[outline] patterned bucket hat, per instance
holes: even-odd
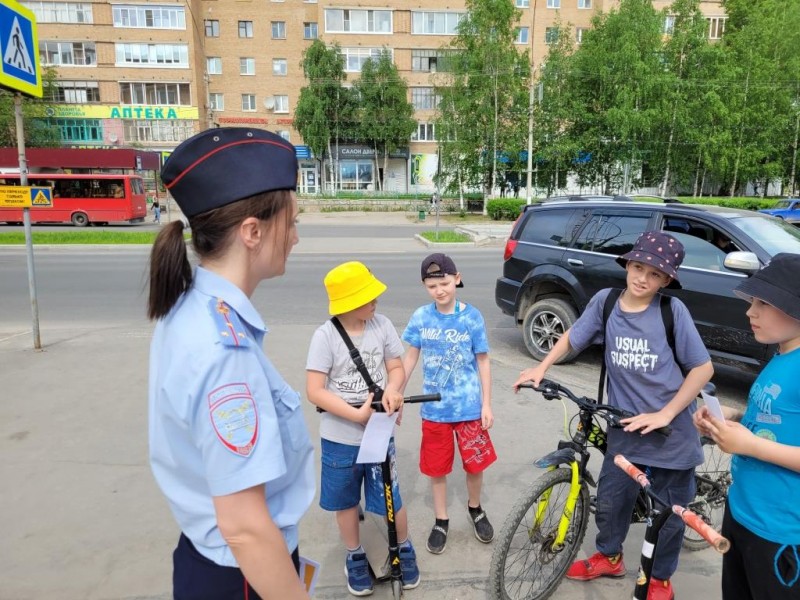
[[[663,272],[673,279],[667,287],[673,289],[680,289],[680,284],[678,280],[678,269],[684,260],[685,252],[683,245],[675,238],[660,231],[648,231],[639,236],[631,251],[617,258],[616,262],[625,268],[628,261],[632,260],[649,265]]]

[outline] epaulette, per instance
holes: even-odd
[[[223,345],[231,347],[244,347],[250,345],[250,340],[246,333],[246,330],[235,310],[219,298],[215,299],[212,298],[209,302],[209,310],[213,317],[219,336],[219,340]]]

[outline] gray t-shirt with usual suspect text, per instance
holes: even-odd
[[[306,369],[321,372],[327,374],[326,388],[349,403],[361,403],[365,401],[369,392],[368,387],[355,365],[341,336],[331,321],[327,321],[313,333],[308,353]],[[373,318],[367,321],[363,333],[359,336],[350,336],[354,346],[358,349],[370,375],[375,384],[385,389],[386,383],[385,360],[402,357],[404,348],[396,330],[388,318],[380,314],[375,314]],[[365,426],[325,412],[320,415],[320,434],[323,439],[349,445],[360,445]]]
[[[569,331],[570,345],[580,351],[593,344],[605,344],[605,358],[608,374],[608,401],[610,405],[619,407],[635,414],[656,412],[670,402],[684,381],[684,377],[667,340],[660,305],[660,297],[656,295],[648,307],[642,312],[624,312],[618,300],[607,322],[606,333],[602,329],[603,306],[611,289],[603,289],[590,300],[586,309]],[[619,429],[608,429],[609,453],[622,454],[632,462],[669,469],[688,469],[702,463],[703,457],[698,433],[691,421],[697,403],[693,402],[672,421],[672,434],[667,437],[654,432],[643,436],[636,432],[627,433]],[[675,353],[686,372],[709,361],[710,357],[699,335],[687,308],[679,299],[672,297],[671,303],[674,319]]]

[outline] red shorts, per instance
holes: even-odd
[[[420,472],[430,477],[442,477],[448,475],[452,470],[455,449],[454,434],[458,444],[464,470],[468,473],[480,473],[497,459],[495,451],[487,430],[482,429],[480,420],[450,423],[440,423],[422,419],[422,437],[420,453]]]

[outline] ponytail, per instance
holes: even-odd
[[[186,244],[183,238],[183,222],[179,220],[170,223],[162,229],[156,239],[151,252],[150,260],[149,293],[147,315],[149,319],[154,320],[162,318],[168,314],[180,297],[190,286],[192,282],[192,271],[187,254]]]

